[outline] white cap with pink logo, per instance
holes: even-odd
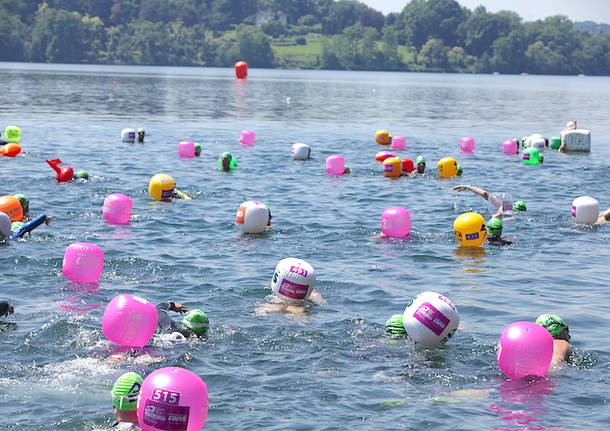
[[[271,283],[271,287],[274,293],[280,298],[288,302],[297,302],[307,299],[311,293],[316,281],[315,271],[311,265],[304,260],[296,258],[286,258],[277,263]]]

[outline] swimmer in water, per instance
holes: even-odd
[[[593,224],[595,225],[599,225],[603,224],[607,221],[610,221],[610,208],[607,209],[607,210],[600,212],[597,221]]]
[[[157,305],[158,323],[156,333],[171,334],[178,333],[187,338],[194,336],[201,337],[206,337],[209,325],[209,321],[206,313],[199,309],[194,309],[189,312],[187,307],[183,305],[168,301]],[[182,319],[183,327],[179,327],[173,319],[169,315],[168,311],[173,311],[181,314],[187,312],[189,313]]]
[[[234,158],[230,152],[225,152],[220,155],[217,165],[219,169],[225,172],[228,172],[236,168],[237,168],[237,159]]]
[[[138,374],[131,371],[120,376],[114,383],[111,392],[116,421],[108,431],[141,431],[141,428],[138,424],[137,411],[137,404],[138,398],[143,381],[143,378]]]
[[[493,217],[487,221],[486,226],[488,234],[487,241],[488,244],[497,246],[501,246],[513,244],[513,241],[506,240],[501,237],[503,228],[502,224],[502,220],[499,218]]]
[[[425,173],[426,165],[426,161],[424,157],[419,155],[416,159],[416,169],[411,173],[414,174],[423,174]]]
[[[0,317],[7,317],[12,314],[14,313],[14,308],[12,304],[11,305],[8,301],[2,300],[4,301],[0,301]]]
[[[493,206],[499,211],[492,217],[500,218],[504,218],[503,210],[502,206],[502,202],[496,199],[493,194],[491,195],[484,189],[477,187],[469,185],[459,185],[452,188],[452,190],[460,192],[466,190],[470,191],[488,201],[492,201]],[[521,201],[514,202],[512,207],[513,211],[518,212],[525,212],[527,209],[525,202]]]
[[[562,318],[556,315],[550,314],[542,314],[536,319],[535,323],[541,325],[550,333],[553,338],[553,349],[552,364],[556,365],[559,363],[567,361],[570,354],[571,347],[569,341],[570,339],[569,328]]]
[[[326,305],[326,301],[323,298],[313,287],[316,280],[315,271],[311,265],[303,260],[295,258],[287,258],[282,260],[277,264],[272,278],[270,286],[274,294],[267,296],[267,302],[258,306],[254,314],[257,315],[263,315],[273,312],[281,312],[297,316],[304,316],[308,315],[307,311],[311,303],[318,305]]]
[[[4,213],[0,211],[0,243],[7,243],[10,239],[15,240],[30,232],[43,223],[47,222],[48,216],[42,215],[26,223],[20,222],[11,222],[11,219]]]
[[[143,143],[144,142],[145,134],[145,130],[142,128],[138,128],[137,131],[137,140],[139,143]]]

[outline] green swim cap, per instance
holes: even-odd
[[[197,334],[204,334],[207,332],[209,325],[209,320],[205,312],[199,309],[192,309],[183,319],[183,324],[190,330]]]
[[[142,128],[138,128],[137,131],[137,133],[145,133],[145,130]]]
[[[462,176],[463,170],[461,166],[462,165],[457,165],[457,173],[456,171],[457,176]]]
[[[487,230],[490,236],[491,235],[501,235],[502,233],[502,221],[498,218],[493,218],[489,219],[486,225],[487,225]]]
[[[24,214],[28,212],[29,210],[29,201],[25,195],[23,194],[16,194],[13,196],[19,200],[23,210]]]
[[[89,179],[89,175],[88,171],[84,170],[83,170],[76,172],[74,175],[75,178],[85,179]]]
[[[232,156],[230,152],[226,152],[222,153],[218,160],[217,165],[217,169],[227,171],[235,169],[237,166],[237,159]]]
[[[11,232],[15,232],[22,228],[25,224],[24,222],[18,221],[16,222],[12,222],[11,227]]]
[[[137,409],[137,401],[141,386],[143,382],[143,378],[138,374],[133,372],[129,372],[122,375],[115,381],[111,392],[113,407],[120,410],[132,411]]]
[[[404,329],[403,322],[403,314],[395,314],[388,319],[385,324],[385,329],[387,333],[392,334],[406,334],[406,330]]]
[[[513,206],[513,210],[516,211],[525,211],[527,210],[526,203],[523,201],[519,200],[519,201],[514,202]]]
[[[558,336],[564,329],[568,327],[562,318],[556,315],[550,314],[542,314],[536,319],[535,323],[540,325],[547,329],[553,337]]]
[[[425,163],[426,161],[424,157],[422,156],[418,156],[416,159],[416,164],[421,163]]]
[[[195,144],[195,155],[197,155],[197,156],[201,154],[201,149],[202,151],[201,144],[197,143],[195,143]]]

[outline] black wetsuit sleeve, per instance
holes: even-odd
[[[3,316],[7,314],[9,309],[10,305],[8,301],[0,301],[0,316]]]

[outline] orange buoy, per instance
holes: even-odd
[[[0,155],[2,155],[8,157],[14,157],[21,152],[21,147],[17,144],[13,143],[9,143],[0,148]]]
[[[5,195],[0,197],[0,212],[7,214],[12,221],[23,221],[23,209],[21,203],[17,197],[9,195]]]
[[[247,77],[248,73],[248,66],[247,62],[243,61],[239,61],[235,63],[234,68],[236,76],[239,79],[244,79]]]

